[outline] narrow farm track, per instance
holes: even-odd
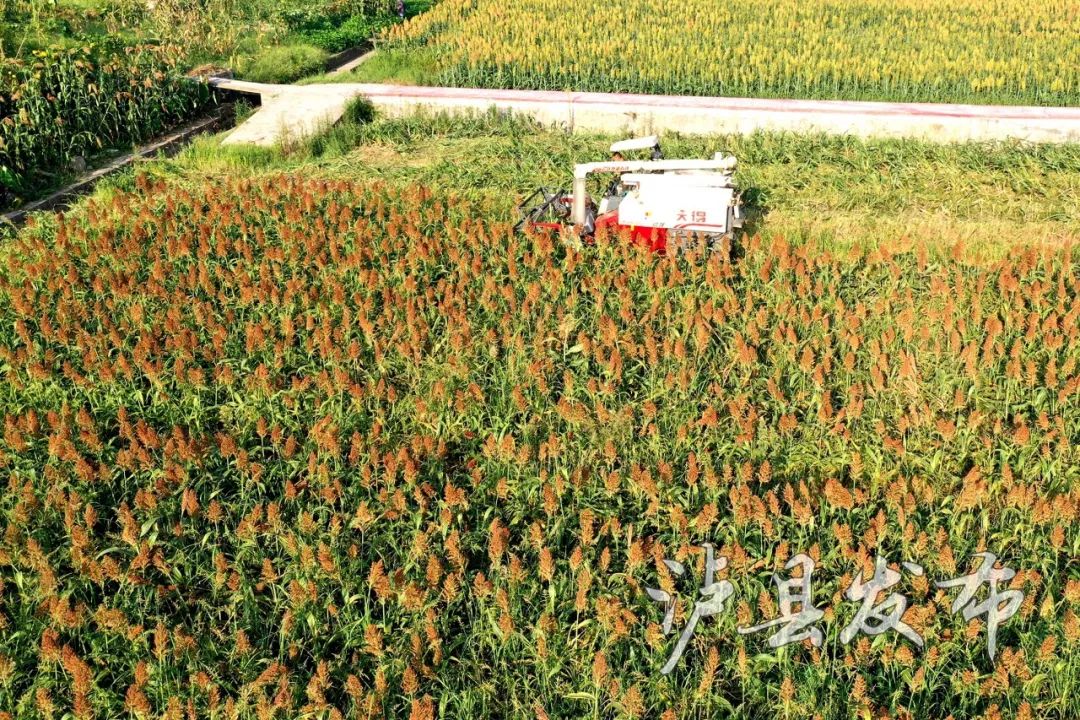
[[[674,131],[703,134],[766,131],[820,132],[865,137],[921,138],[945,141],[1023,140],[1034,142],[1080,142],[1080,108],[1070,108],[762,99],[429,87],[355,83],[321,84],[302,86],[261,84],[229,79],[211,79],[212,84],[221,89],[262,95],[263,108],[231,133],[225,143],[273,145],[284,137],[300,137],[339,119],[350,99],[364,95],[386,116],[400,116],[423,110],[457,114],[483,111],[493,108],[531,116],[542,122],[561,126],[571,131],[595,131],[633,134]]]

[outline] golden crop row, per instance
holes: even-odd
[[[1072,105],[1080,98],[1080,8],[1078,0],[1032,3],[1019,0],[862,0],[848,4],[819,0],[753,0],[738,5],[692,0],[674,6],[655,0],[620,0],[614,3],[584,0],[570,10],[556,0],[519,0],[511,4],[492,0],[445,0],[430,11],[388,31],[391,44],[432,46],[444,82],[467,85],[758,96],[830,97],[856,99],[989,102]]]

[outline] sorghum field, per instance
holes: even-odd
[[[754,0],[738,3],[692,0],[675,5],[657,0],[586,1],[569,6],[556,0],[446,0],[402,26],[389,29],[387,39],[408,54],[427,47],[437,80],[450,85],[677,94],[1019,104],[1076,105],[1080,99],[1080,2],[1069,0],[1033,3],[1022,0]]]
[[[1068,243],[1016,249],[996,264],[975,264],[947,251],[833,253],[776,236],[746,238],[731,251],[659,257],[607,236],[577,251],[552,238],[518,236],[482,202],[411,186],[283,176],[174,184],[148,178],[25,230],[6,247],[0,286],[1,460],[8,480],[0,502],[0,712],[6,717],[760,718],[1075,718],[1080,712],[1080,536],[1077,532],[1080,418],[1080,257]],[[844,592],[880,556],[925,567],[893,588],[911,601],[903,620],[926,640],[922,650],[894,632],[842,642],[839,635],[859,607]],[[779,615],[771,575],[799,552],[816,560],[812,589],[824,641],[769,648],[766,633],[736,632]],[[933,585],[971,572],[984,549],[1017,571],[1006,586],[1024,593],[1018,612],[998,629],[996,659],[987,658],[987,623],[951,612],[958,591]],[[704,541],[730,562],[717,576],[735,587],[725,611],[703,619],[674,672],[661,675],[704,576]],[[673,633],[662,632],[664,607],[648,598],[647,586],[677,593]],[[683,561],[686,575],[676,579],[663,560]]]

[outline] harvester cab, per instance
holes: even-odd
[[[570,225],[580,237],[588,238],[601,228],[616,232],[626,231],[631,239],[659,252],[677,249],[702,240],[711,245],[724,238],[731,238],[743,223],[741,198],[733,177],[737,164],[736,157],[717,153],[709,160],[664,160],[657,137],[650,136],[616,142],[610,148],[611,160],[575,165],[572,192],[539,188],[519,206],[520,219],[516,226],[518,230],[555,231]],[[598,204],[587,192],[587,179],[594,174],[614,174]],[[649,159],[627,159],[627,154],[649,152]]]
[[[649,151],[649,159],[654,161],[663,159],[663,154],[657,137],[654,135],[641,138],[633,138],[616,142],[610,146],[611,162],[623,162],[630,153],[637,152]],[[593,229],[588,227],[590,221],[594,226],[597,215],[605,215],[617,209],[622,199],[626,195],[628,188],[622,181],[621,175],[615,174],[608,184],[598,208],[593,208],[592,218],[587,218],[587,232],[592,233]]]

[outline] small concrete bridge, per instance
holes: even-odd
[[[766,99],[430,87],[351,83],[299,85],[275,85],[212,77],[209,84],[220,89],[261,95],[262,107],[224,139],[225,144],[273,145],[283,139],[307,136],[339,120],[351,99],[364,95],[384,117],[401,117],[421,110],[454,114],[483,113],[491,108],[532,117],[543,124],[558,126],[570,131],[591,131],[630,135],[643,135],[667,131],[701,134],[750,133],[758,130],[832,133],[868,137],[914,137],[940,141],[997,140],[1015,139],[1033,142],[1080,142],[1080,108],[1066,108]]]

